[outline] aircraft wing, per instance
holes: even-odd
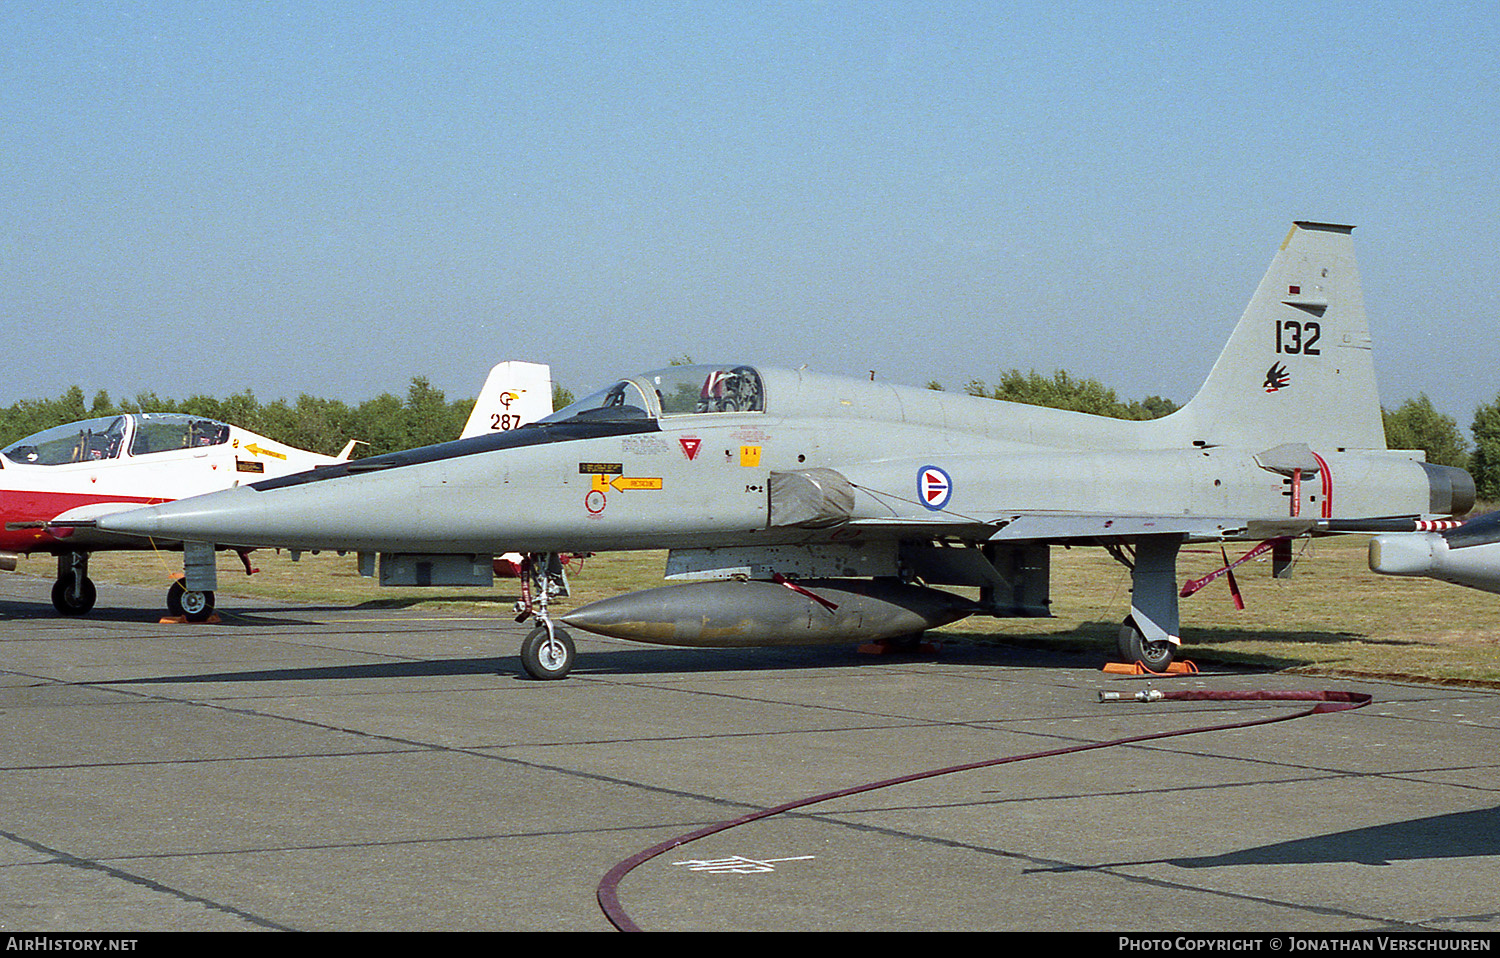
[[[1149,516],[1074,514],[1022,514],[1012,518],[990,538],[994,540],[1051,540],[1129,538],[1148,535],[1179,535],[1191,540],[1211,541],[1227,539],[1261,539],[1307,534],[1318,525],[1312,520],[1290,519],[1282,521],[1215,516]]]
[[[1379,532],[1411,532],[1423,524],[1416,516],[1395,516],[1376,519],[1253,519],[1243,516],[1127,516],[1099,513],[1013,513],[990,520],[966,519],[959,517],[879,517],[848,520],[847,528],[865,531],[883,538],[953,538],[971,541],[1055,543],[1080,540],[1108,540],[1156,535],[1179,535],[1189,541],[1257,540],[1315,534],[1375,534]]]
[[[971,542],[1044,542],[1136,538],[1144,536],[1178,536],[1189,540],[1264,539],[1326,531],[1317,520],[1300,518],[1272,519],[1214,515],[1131,514],[1061,510],[1016,511],[975,515],[929,508],[924,516],[913,499],[890,492],[894,483],[853,482],[841,471],[823,468],[770,473],[770,524],[774,527],[859,530],[876,538],[921,538],[965,540]],[[952,484],[946,471],[927,466],[920,473],[934,475],[931,493],[943,503]],[[888,515],[869,515],[875,510],[888,511]]]
[[[851,520],[846,526],[880,536],[922,537],[1002,542],[1092,540],[1130,538],[1151,535],[1177,535],[1189,540],[1262,539],[1303,535],[1319,530],[1319,522],[1302,519],[1270,520],[1239,517],[1115,515],[1079,513],[1018,513],[986,521],[956,518],[863,518]]]
[[[853,519],[838,528],[857,530],[882,539],[903,538],[957,539],[971,541],[986,541],[999,534],[1008,520],[1003,519],[992,522],[955,518],[933,518],[892,517]]]

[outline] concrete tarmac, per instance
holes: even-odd
[[[1098,660],[955,643],[929,658],[861,656],[849,648],[681,651],[575,635],[581,663],[567,681],[527,680],[516,655],[524,629],[502,613],[302,607],[223,597],[221,625],[160,625],[162,591],[100,585],[100,606],[83,620],[54,615],[45,578],[9,573],[0,589],[0,932],[613,930],[596,897],[602,878],[632,855],[705,826],[811,796],[960,764],[1302,711],[1291,703],[1100,703],[1099,689],[1134,693],[1146,680],[1101,674]],[[741,825],[666,851],[624,875],[617,896],[630,921],[647,930],[960,930],[1142,932],[1500,932],[1500,695],[1493,691],[1267,674],[1208,674],[1153,682],[1161,689],[1345,689],[1375,696],[1363,709],[1005,764],[867,791]]]

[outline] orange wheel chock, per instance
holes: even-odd
[[[1112,662],[1104,664],[1103,671],[1115,674],[1142,675],[1174,675],[1195,674],[1199,671],[1194,663],[1185,660],[1170,663],[1165,672],[1157,672],[1150,669],[1139,661],[1129,664]]]

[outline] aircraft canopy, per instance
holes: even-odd
[[[623,380],[589,395],[546,417],[542,422],[559,422],[572,419],[597,420],[652,419],[664,417],[725,412],[765,412],[765,399],[762,378],[755,368],[747,365],[698,365],[668,366]]]
[[[230,426],[217,421],[175,413],[141,413],[101,417],[49,428],[22,439],[0,450],[5,459],[21,465],[59,465],[119,458],[123,455],[136,456],[168,451],[218,445],[229,441]]]

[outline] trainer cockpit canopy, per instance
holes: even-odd
[[[101,417],[53,427],[26,437],[0,450],[5,459],[18,464],[51,466],[96,461],[223,444],[229,440],[230,427],[222,422],[174,413],[139,413]]]

